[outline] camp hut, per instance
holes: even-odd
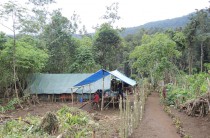
[[[33,74],[29,77],[28,82],[28,86],[26,90],[28,90],[31,94],[35,94],[38,95],[41,100],[46,100],[47,97],[49,101],[50,100],[54,101],[58,100],[66,100],[70,99],[73,100],[72,97],[73,97],[73,93],[75,93],[76,89],[73,89],[73,86],[82,80],[83,80],[91,75],[92,74]],[[76,98],[75,96],[74,99]]]
[[[102,89],[102,85],[105,91],[109,91],[110,90],[111,82],[111,76],[110,74],[105,76],[103,77],[105,78],[100,78],[91,83],[90,83],[83,85],[84,84],[80,83],[79,84],[74,86],[74,89],[76,89],[75,93],[77,93],[78,99],[83,99],[81,100],[80,101],[86,100],[84,101],[90,100],[90,102],[93,98],[93,93],[94,93],[98,90]],[[101,73],[101,71],[96,72],[98,73],[93,74],[93,78],[98,78],[94,75],[97,75]]]
[[[42,100],[47,101],[45,100],[52,101],[58,101],[58,100],[62,101],[71,100],[72,102],[75,101],[87,100],[91,99],[91,94],[95,92],[99,87],[98,86],[102,85],[103,81],[99,80],[94,83],[87,85],[79,87],[73,87],[77,84],[86,78],[92,75],[94,73],[91,73],[87,74],[34,74],[30,76],[28,80],[28,84],[29,84],[26,90],[28,90],[31,94],[35,94],[36,95]],[[108,89],[110,88],[110,79],[111,79],[110,75],[105,77],[105,79],[104,79],[106,83],[105,88]]]
[[[102,89],[101,108],[102,111],[104,107],[104,102],[105,98],[106,98],[104,94],[106,90],[107,87],[104,86],[107,86],[107,81],[105,81],[105,77],[110,75],[116,78],[117,78],[123,82],[131,86],[135,86],[136,85],[136,81],[131,79],[127,77],[123,74],[121,73],[117,70],[112,71],[110,72],[103,69],[100,70],[88,77],[82,81],[75,85],[75,87],[79,87],[88,85],[92,84],[97,81],[100,80],[102,80],[102,85],[99,85],[98,88]],[[113,102],[113,106],[114,104],[114,100],[116,97],[117,96],[113,94],[113,93],[108,96],[109,100],[110,99],[106,105],[105,106],[105,107],[109,105],[109,103]],[[108,85],[112,84],[110,83],[110,81]]]

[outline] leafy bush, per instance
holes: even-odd
[[[97,127],[95,123],[91,123],[92,120],[89,115],[85,112],[81,110],[76,108],[72,108],[65,106],[64,107],[57,111],[58,118],[62,125],[60,128],[61,132],[62,131],[68,130],[66,135],[71,135],[75,137],[87,136],[88,135],[92,132],[93,128]]]
[[[14,110],[15,109],[15,105],[16,105],[20,102],[22,101],[17,98],[14,98],[8,102],[6,106],[0,106],[0,112],[3,113],[10,110]]]
[[[24,120],[21,118],[20,118],[17,120],[10,120],[5,122],[5,124],[2,124],[0,127],[0,136],[7,138],[15,138],[32,137],[49,137],[49,135],[45,133],[41,132],[43,131],[38,131],[38,125],[40,122],[40,118],[31,116],[29,116]],[[30,121],[30,124],[25,122],[27,120],[29,123]]]
[[[193,99],[207,92],[208,88],[208,86],[206,78],[209,77],[209,74],[205,73],[199,73],[201,74],[189,75],[185,75],[179,76],[178,80],[176,85],[171,84],[167,84],[167,94],[166,103],[169,105],[174,105],[183,103],[190,99]]]

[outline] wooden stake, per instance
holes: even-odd
[[[95,130],[94,131],[93,129],[92,138],[95,138]]]
[[[73,97],[74,99],[73,94],[73,88],[71,88],[71,92],[72,102],[72,107],[73,105]]]
[[[82,88],[82,103],[84,99],[83,95],[84,85]]]
[[[91,88],[89,83],[90,94],[89,97],[89,101],[91,101]]]

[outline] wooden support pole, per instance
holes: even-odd
[[[82,103],[84,100],[84,96],[83,95],[84,89],[84,85],[82,88]]]
[[[108,102],[108,103],[104,108],[108,107],[108,106],[112,101],[113,103],[113,99],[110,99],[112,100]]]
[[[93,129],[92,138],[95,138],[95,130],[94,131]]]
[[[73,107],[73,99],[74,101],[73,97],[74,99],[73,94],[73,88],[71,88],[71,92],[72,104]]]
[[[112,97],[113,99],[113,110],[115,108],[114,104],[115,102],[114,101],[114,97]]]
[[[103,110],[104,104],[104,70],[103,73],[103,80],[102,84],[103,82],[102,87],[102,97],[101,108],[101,112]]]
[[[89,83],[90,94],[89,97],[89,101],[91,101],[91,88]]]

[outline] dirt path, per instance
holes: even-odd
[[[131,138],[180,138],[180,136],[176,133],[176,129],[175,128],[172,124],[172,120],[171,119],[163,110],[161,105],[160,104],[158,93],[151,93],[153,94],[148,97],[145,107],[145,113],[142,121],[140,125],[134,132]]]
[[[187,135],[188,135],[192,138],[210,138],[210,130],[209,132],[210,124],[210,114],[207,115],[209,116],[201,117],[195,117],[187,116],[184,112],[180,112],[173,108],[171,108],[172,113],[181,120],[182,124],[183,127]]]

